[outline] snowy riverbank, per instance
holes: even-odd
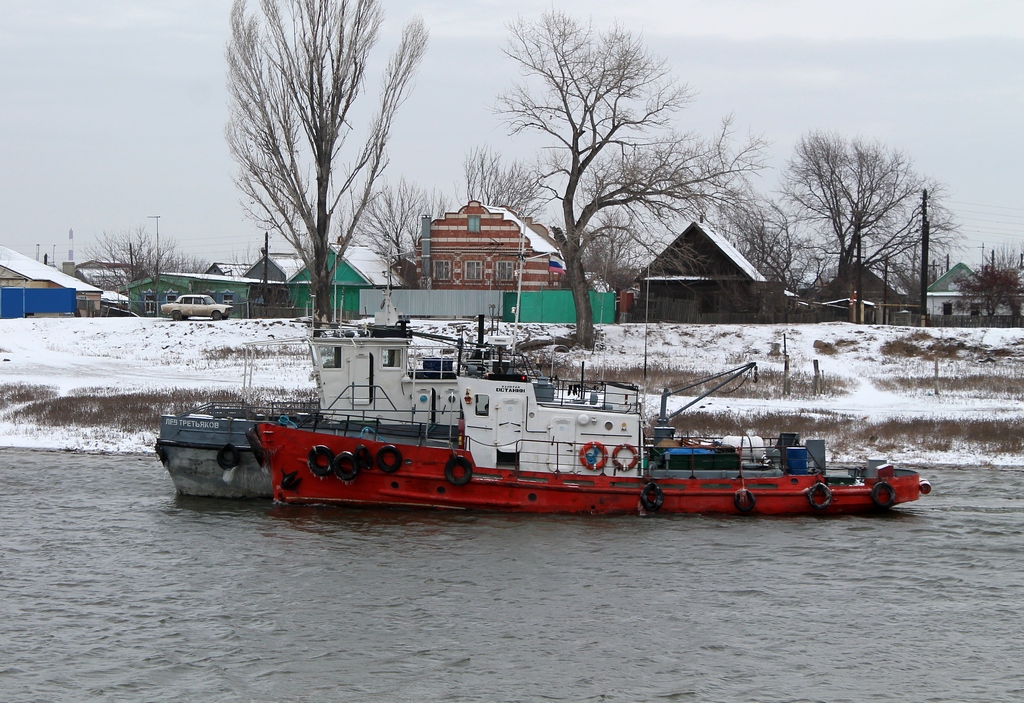
[[[755,360],[764,374],[781,374],[783,337],[794,377],[810,378],[814,359],[836,390],[828,395],[813,395],[805,389],[787,397],[712,396],[699,404],[702,411],[735,414],[739,433],[745,417],[764,411],[827,415],[851,423],[921,420],[969,421],[974,420],[1010,421],[1024,419],[1024,402],[1020,390],[1024,373],[1024,329],[918,329],[829,323],[820,325],[718,326],[650,325],[645,336],[644,324],[599,327],[599,347],[592,353],[576,351],[560,356],[541,349],[536,353],[543,369],[556,358],[564,366],[586,364],[587,376],[614,379],[617,371],[630,367],[643,368],[645,345],[648,368],[661,379],[688,372],[713,373]],[[188,321],[123,318],[88,319],[64,318],[0,320],[0,446],[124,453],[151,452],[157,429],[127,432],[113,427],[45,427],[17,417],[27,399],[15,397],[14,388],[45,387],[55,396],[97,389],[106,392],[156,391],[180,388],[241,388],[244,342],[300,337],[305,330],[296,322],[273,320]],[[283,353],[270,355],[257,361],[252,383],[258,387],[286,391],[312,388],[309,361],[300,344]],[[913,464],[944,463],[1020,465],[1024,452],[991,454],[980,460],[976,448],[954,444],[938,452],[908,443],[888,451],[890,459]],[[415,321],[415,329],[445,334],[476,334],[473,322]],[[529,324],[523,326],[520,337],[535,338],[569,334],[570,326]],[[833,454],[833,460],[863,460],[871,448],[851,447]],[[650,382],[648,412],[656,413],[662,381]],[[936,396],[933,382],[936,355],[944,390]],[[669,399],[670,410],[687,402],[683,395]]]

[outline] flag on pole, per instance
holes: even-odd
[[[549,255],[549,264],[548,269],[549,273],[565,274],[566,272],[565,265],[561,258],[556,254],[553,253]]]

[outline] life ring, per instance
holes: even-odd
[[[255,427],[250,427],[244,432],[257,464],[263,466],[265,458],[265,453],[258,435],[256,432]]]
[[[220,449],[217,454],[217,463],[222,469],[229,470],[238,466],[240,462],[240,454],[239,449],[229,442]]]
[[[632,445],[624,442],[616,447],[612,455],[612,459],[613,465],[617,471],[629,470],[635,468],[639,459],[638,450]],[[628,465],[624,465],[619,461],[618,457],[621,450],[627,450],[631,453],[632,458]]]
[[[403,462],[403,458],[399,449],[393,445],[385,445],[380,448],[376,455],[376,464],[384,473],[393,473],[399,469]]]
[[[325,477],[331,473],[331,464],[334,458],[334,453],[327,447],[323,445],[315,445],[309,452],[307,460],[307,465],[311,473],[319,477]]]
[[[741,513],[747,513],[753,510],[756,503],[756,499],[754,495],[749,489],[741,488],[734,493],[734,505]]]
[[[370,469],[373,465],[373,458],[368,448],[362,444],[358,444],[353,452],[354,457],[359,469],[363,470]]]
[[[595,441],[591,441],[584,445],[579,452],[580,461],[583,466],[589,469],[596,470],[600,470],[607,464],[608,454],[606,447],[602,443]],[[599,458],[591,462],[591,451],[596,451]]]
[[[351,452],[343,451],[335,456],[332,460],[330,465],[330,469],[341,481],[351,481],[355,479],[359,472],[360,468],[355,457]]]
[[[824,510],[830,506],[833,496],[832,490],[824,483],[819,482],[807,489],[806,494],[811,507],[817,510]]]
[[[894,488],[887,482],[883,480],[879,480],[873,485],[870,495],[872,501],[879,509],[887,509],[892,507],[896,501],[896,493]],[[888,497],[884,500],[880,499],[880,495],[884,490]]]
[[[655,512],[662,507],[664,500],[664,493],[660,486],[654,481],[650,481],[643,487],[640,497],[640,503],[644,510],[648,512]]]
[[[445,478],[452,484],[456,486],[463,486],[470,482],[473,472],[473,466],[471,462],[463,456],[457,455],[453,455],[448,461],[445,467]],[[461,475],[456,475],[456,466],[461,467],[462,471]]]

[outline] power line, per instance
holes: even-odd
[[[992,205],[951,200],[946,200],[947,203],[977,207],[1010,210],[1024,212],[1024,208],[1005,206]]]

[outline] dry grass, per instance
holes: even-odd
[[[740,398],[771,399],[782,397],[784,374],[779,369],[759,369],[757,383],[749,376],[734,381],[714,393],[714,396],[730,396]],[[682,369],[652,362],[647,368],[647,387],[652,393],[664,388],[675,389],[721,372],[721,369]],[[588,380],[595,379],[595,372],[598,378],[643,385],[643,366],[635,364],[606,365],[598,371],[588,370],[586,375]],[[791,371],[790,378],[791,396],[797,398],[813,398],[813,374]],[[822,373],[822,395],[829,396],[845,395],[850,389],[850,383],[843,378]],[[579,378],[579,366],[563,362],[555,363],[554,374],[563,379]],[[686,392],[689,395],[695,395],[714,386],[718,380]]]
[[[201,404],[214,403],[229,405],[243,403],[238,390],[177,389],[162,391],[141,391],[125,393],[105,388],[79,389],[67,396],[39,398],[12,412],[10,417],[15,421],[28,421],[42,426],[59,427],[107,427],[125,432],[153,431],[158,427],[161,415],[183,413]],[[259,391],[253,400],[257,405],[287,397],[300,401],[309,400],[308,396],[294,399],[296,394],[280,388],[266,388]]]
[[[909,394],[934,393],[937,387],[940,395],[948,395],[960,398],[997,398],[1024,401],[1024,378],[1004,375],[976,374],[968,374],[950,377],[940,376],[937,382],[934,376],[898,377],[874,380],[874,385],[881,390]]]
[[[0,384],[0,411],[14,405],[19,405],[33,401],[50,399],[59,396],[58,389],[52,386],[37,384],[16,383]]]
[[[244,361],[247,356],[253,359],[259,359],[278,358],[282,356],[308,358],[309,354],[308,347],[297,344],[289,344],[277,346],[254,346],[248,350],[243,347],[236,347],[224,346],[206,349],[202,350],[202,358],[209,361]]]
[[[684,414],[673,421],[674,426],[685,435],[709,437],[750,433],[766,437],[776,437],[781,432],[798,432],[803,439],[823,438],[830,449],[853,455],[876,453],[883,456],[893,452],[911,450],[930,452],[947,452],[955,449],[973,451],[979,454],[1019,454],[1021,450],[1020,436],[1024,436],[1024,418],[987,420],[895,418],[874,422],[829,412],[808,413],[767,411],[738,417],[735,413],[697,411]]]

